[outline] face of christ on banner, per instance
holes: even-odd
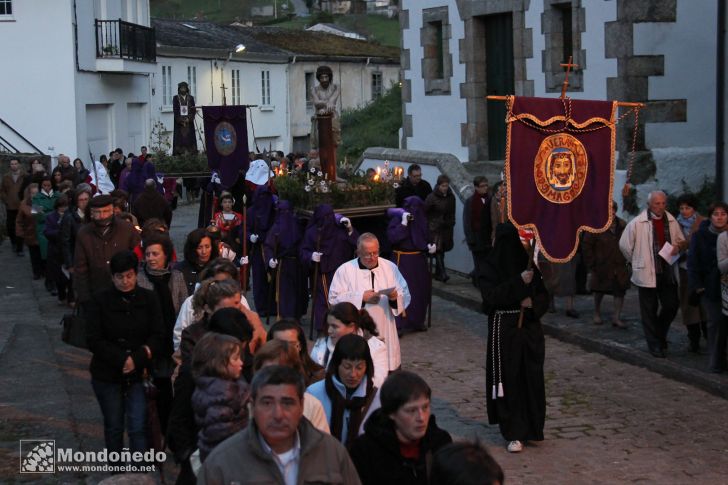
[[[575,168],[574,169],[573,155],[570,150],[563,148],[557,148],[552,151],[549,157],[548,166],[547,170],[549,174],[549,183],[553,189],[562,191],[570,189],[573,183]]]
[[[585,182],[588,168],[586,151],[579,140],[568,134],[560,134],[547,137],[541,144],[534,160],[534,181],[541,196],[553,203],[563,204],[570,203],[581,193]]]

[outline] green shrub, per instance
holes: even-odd
[[[401,88],[395,83],[388,92],[365,107],[357,110],[345,110],[341,118],[342,142],[338,149],[337,157],[340,161],[346,157],[351,160],[357,160],[366,149],[373,146],[390,147],[395,148],[399,146],[398,134],[402,125],[401,106]]]

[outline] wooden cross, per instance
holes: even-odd
[[[569,83],[568,78],[571,68],[575,68],[580,67],[576,64],[572,64],[573,56],[569,56],[568,63],[560,63],[560,67],[566,67],[565,78],[562,84],[561,99],[565,98]]]
[[[227,105],[226,100],[226,90],[228,89],[230,89],[225,86],[224,79],[220,87],[222,91],[223,105],[224,106],[226,106]]]

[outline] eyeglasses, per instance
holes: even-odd
[[[365,258],[371,258],[378,257],[379,255],[379,251],[374,251],[376,252],[361,253],[361,256]]]

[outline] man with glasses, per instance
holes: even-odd
[[[424,201],[433,190],[432,187],[428,181],[422,178],[422,170],[419,164],[412,164],[407,169],[407,177],[396,190],[395,195],[395,202],[397,207],[402,207],[405,199],[410,196],[415,195]]]
[[[343,264],[336,270],[331,285],[328,298],[331,305],[346,301],[351,303],[358,308],[366,309],[376,324],[380,339],[384,341],[387,347],[389,372],[399,369],[401,363],[400,348],[395,319],[397,315],[403,314],[411,300],[409,289],[406,281],[394,263],[385,259],[379,259],[379,241],[373,233],[363,233],[357,241],[357,258]]]
[[[103,195],[92,198],[89,203],[91,223],[83,226],[78,232],[75,243],[74,262],[74,287],[78,304],[84,304],[90,300],[91,293],[112,287],[112,282],[109,263],[113,255],[124,250],[133,250],[139,242],[139,235],[132,225],[125,221],[114,216],[113,198],[109,195]]]
[[[476,192],[465,201],[463,208],[463,226],[467,244],[472,254],[474,269],[471,273],[472,283],[476,285],[479,272],[492,246],[491,239],[492,228],[491,213],[491,197],[487,178],[483,176],[475,176],[473,183]]]

